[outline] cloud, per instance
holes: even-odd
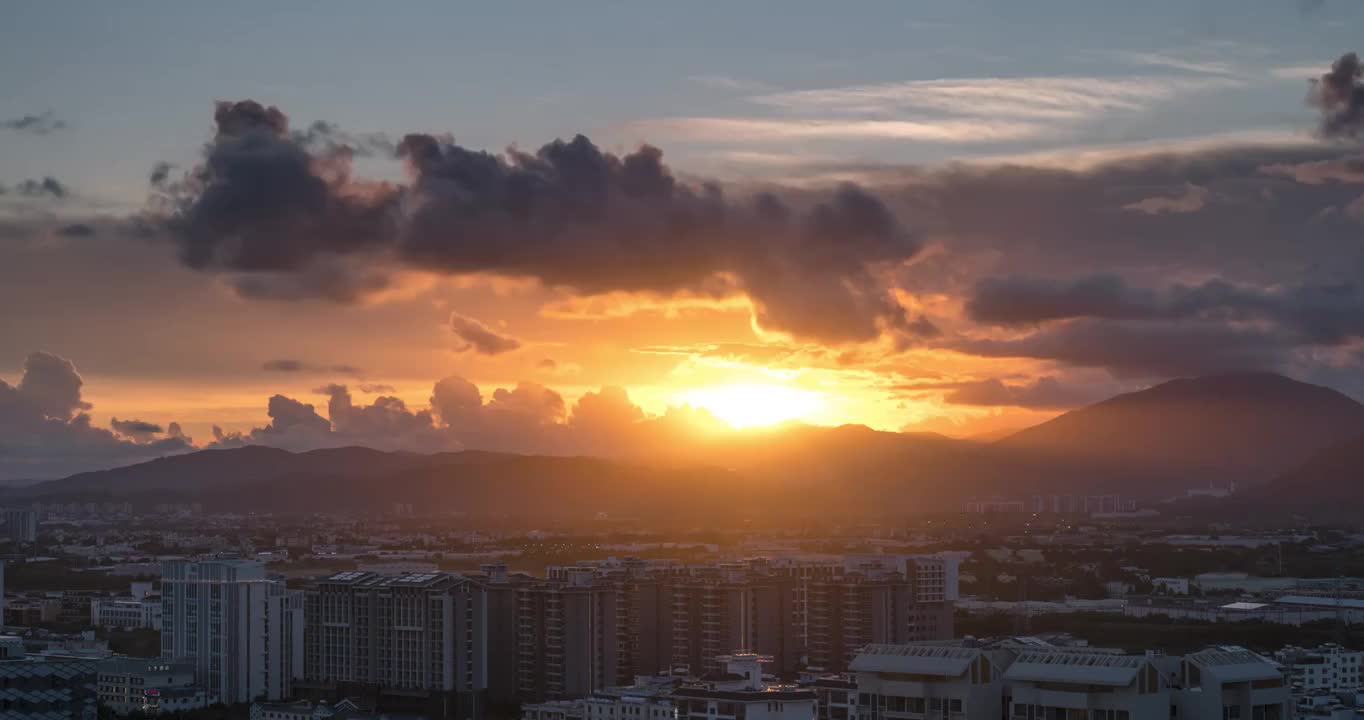
[[[1168,101],[1182,95],[1240,86],[1245,83],[1237,78],[1173,75],[1169,76],[1051,76],[1004,78],[968,78],[915,81],[774,93],[754,98],[758,103],[794,112],[881,115],[909,110],[943,112],[965,118],[1049,121],[1086,119],[1106,113],[1139,111],[1156,102]],[[1176,67],[1176,61],[1166,58],[1165,66]],[[1145,56],[1146,60],[1155,60],[1157,56]]]
[[[356,387],[362,392],[368,394],[392,394],[397,391],[393,386],[379,383],[361,383]]]
[[[1180,195],[1172,196],[1156,196],[1143,199],[1123,206],[1122,209],[1154,215],[1165,213],[1186,213],[1195,212],[1203,208],[1208,198],[1208,191],[1204,188],[1187,183]]]
[[[552,142],[531,153],[511,149],[501,156],[467,149],[442,137],[410,133],[395,146],[411,178],[403,186],[353,177],[348,146],[318,148],[291,132],[283,112],[248,101],[217,105],[215,139],[206,148],[202,164],[167,186],[161,217],[185,264],[198,270],[228,273],[243,295],[281,300],[317,297],[351,302],[388,288],[395,266],[451,275],[479,273],[532,279],[577,293],[711,291],[719,279],[751,299],[757,321],[769,329],[836,342],[866,341],[907,324],[902,311],[874,272],[873,265],[907,261],[921,249],[919,239],[900,224],[878,196],[848,185],[798,210],[767,193],[742,201],[728,200],[717,185],[691,185],[676,179],[657,149],[646,145],[627,155],[604,153],[585,137]]]
[[[84,238],[96,236],[97,232],[95,227],[86,223],[75,223],[62,226],[57,230],[57,235],[70,238]]]
[[[907,140],[952,143],[990,143],[1037,138],[1049,133],[1046,125],[1032,121],[935,119],[863,120],[795,119],[751,117],[682,117],[645,120],[631,123],[630,130],[658,138],[703,142],[748,142],[777,143],[801,140],[834,140],[857,141],[880,140]]]
[[[87,412],[93,406],[82,399],[83,380],[69,360],[50,353],[34,352],[27,357],[21,379],[14,386],[0,379],[0,479],[38,479],[55,477],[83,470],[121,465],[192,449],[191,441],[179,433],[157,440],[133,430],[135,441],[121,438],[110,430],[94,427]]]
[[[966,306],[968,315],[976,321],[1006,326],[1015,326],[1078,318],[1127,320],[1170,321],[1192,319],[1229,322],[1265,321],[1274,325],[1284,338],[1298,344],[1339,344],[1364,337],[1364,286],[1354,283],[1274,287],[1268,289],[1229,283],[1219,279],[1191,286],[1177,284],[1161,290],[1133,287],[1116,275],[1098,275],[1065,282],[1024,278],[993,278],[980,282]]]
[[[9,188],[0,186],[0,196],[12,193],[27,198],[37,199],[48,198],[60,200],[66,198],[69,193],[69,189],[55,178],[48,176],[40,180],[26,179]]]
[[[347,375],[359,375],[363,372],[357,367],[347,364],[314,364],[291,358],[277,358],[265,362],[261,365],[261,369],[268,372],[295,373],[331,373]]]
[[[130,439],[135,442],[144,443],[154,439],[156,435],[162,434],[164,430],[160,425],[139,420],[120,420],[116,417],[111,419],[110,425],[114,432]]]
[[[1336,60],[1329,71],[1314,80],[1307,101],[1321,113],[1319,130],[1324,136],[1332,138],[1359,138],[1364,131],[1364,69],[1357,54],[1352,52],[1343,55]]]
[[[478,353],[489,355],[498,355],[513,351],[521,347],[521,343],[514,338],[498,334],[478,320],[453,311],[448,320],[451,331],[461,342],[460,351],[472,350]]]
[[[39,135],[45,135],[67,128],[66,124],[60,120],[49,110],[37,115],[29,114],[14,118],[0,120],[0,129],[12,130],[18,132]]]
[[[950,404],[981,406],[1008,406],[1035,409],[1067,409],[1090,403],[1106,397],[1107,393],[1097,393],[1087,389],[1063,384],[1054,377],[1044,376],[1030,383],[1016,384],[1007,384],[996,378],[960,384],[944,396],[944,401]]]
[[[1001,358],[1026,358],[1054,361],[1076,367],[1101,368],[1120,378],[1186,377],[1234,371],[1259,370],[1283,370],[1292,360],[1293,341],[1274,332],[1237,328],[1218,322],[1181,323],[1175,324],[1147,321],[1111,321],[1084,319],[1044,328],[1026,336],[1006,339],[986,338],[953,339],[946,346],[972,355]]]

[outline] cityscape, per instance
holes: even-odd
[[[1364,720],[1364,78],[1359,0],[872,0],[363,2],[8,0],[0,24],[0,720]]]

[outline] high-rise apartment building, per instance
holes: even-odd
[[[788,678],[808,664],[832,671],[843,671],[861,646],[875,642],[905,642],[951,638],[952,604],[956,597],[956,561],[948,557],[885,554],[834,559],[793,557],[772,561],[762,558],[702,565],[633,559],[596,561],[549,569],[544,579],[508,572],[502,563],[485,566],[477,581],[487,590],[489,698],[496,703],[533,702],[584,697],[608,687],[628,685],[638,676],[672,672],[703,674],[725,670],[720,658],[740,650],[769,658],[769,671]]]
[[[621,646],[619,634],[626,631],[620,624],[618,588],[587,569],[576,569],[564,580],[521,584],[516,590],[517,664],[517,697],[523,701],[580,697],[617,684],[620,676]]]
[[[304,676],[310,685],[366,694],[400,695],[419,700],[426,710],[445,717],[473,717],[480,714],[488,684],[486,594],[481,584],[444,573],[422,573],[392,576],[363,571],[344,571],[316,583],[306,592],[306,612]]]
[[[260,698],[279,699],[289,696],[301,653],[297,640],[303,619],[298,600],[291,600],[283,582],[267,579],[263,564],[244,560],[172,561],[162,564],[162,657],[169,661],[185,661],[193,664],[196,683],[227,703],[249,702]]]
[[[4,513],[7,534],[10,540],[15,543],[34,543],[37,539],[37,513],[29,509],[7,509]]]

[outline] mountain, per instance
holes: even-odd
[[[532,517],[590,517],[599,512],[636,517],[657,517],[702,524],[713,521],[847,512],[862,517],[876,513],[956,505],[961,484],[943,481],[961,461],[964,450],[979,446],[935,435],[913,435],[875,431],[862,426],[825,427],[794,424],[781,428],[713,435],[683,449],[625,460],[588,457],[538,456],[472,451],[423,455],[350,447],[296,453],[259,446],[195,452],[109,470],[83,473],[3,493],[27,501],[197,501],[214,510],[294,512],[349,511],[408,503],[430,509]]]
[[[1068,478],[1087,472],[1117,480],[1118,489],[1165,491],[1232,481],[1249,485],[1266,482],[1288,469],[1300,465],[1321,450],[1364,433],[1364,406],[1337,391],[1268,373],[1236,373],[1170,381],[1138,392],[1121,395],[1065,414],[997,441],[992,447],[1023,467],[1040,468]]]
[[[1324,511],[1334,511],[1357,518],[1364,501],[1364,433],[1351,439],[1320,451],[1303,464],[1279,476],[1269,483],[1246,494],[1248,500],[1283,508],[1306,509],[1320,515]]]
[[[400,502],[435,510],[540,518],[582,518],[604,513],[693,525],[797,517],[853,520],[925,510],[955,509],[970,496],[1110,492],[1150,499],[1181,493],[1184,488],[1234,480],[1246,487],[1265,482],[1326,452],[1306,473],[1348,479],[1358,463],[1347,444],[1337,457],[1325,448],[1364,436],[1364,406],[1332,390],[1270,374],[1232,374],[1173,381],[1081,408],[991,443],[953,439],[938,435],[880,432],[863,426],[821,427],[795,423],[772,428],[699,436],[667,448],[645,445],[622,448],[628,459],[519,455],[475,450],[425,455],[349,447],[295,453],[263,446],[201,451],[110,470],[83,473],[22,488],[0,490],[0,496],[24,500],[196,500],[215,510],[295,512],[364,510]],[[1321,481],[1328,487],[1349,487],[1345,479]]]

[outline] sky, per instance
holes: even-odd
[[[421,451],[482,447],[520,451],[617,453],[690,432],[719,432],[789,420],[985,439],[1168,378],[1232,371],[1277,371],[1364,399],[1364,88],[1356,58],[1364,3],[1357,0],[1115,3],[906,0],[901,2],[586,3],[81,3],[56,1],[11,7],[0,33],[0,479],[49,477],[199,448],[261,443],[296,449],[352,444]]]

